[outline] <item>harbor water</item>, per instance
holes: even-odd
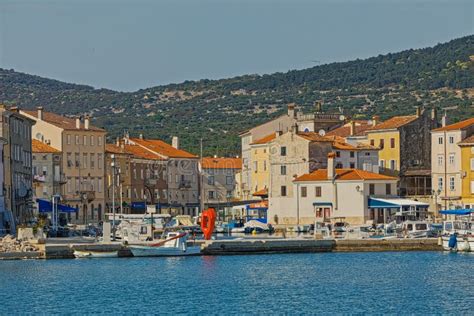
[[[332,253],[186,257],[176,258],[143,258],[0,261],[0,286],[2,313],[14,314],[25,313],[95,313],[118,314],[128,313],[185,314],[242,314],[287,313],[298,314],[339,313],[463,314],[471,314],[474,310],[474,255],[436,252],[375,252],[371,253]]]

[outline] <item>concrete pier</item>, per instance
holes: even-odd
[[[336,240],[334,251],[339,252],[369,252],[392,251],[441,251],[443,250],[442,246],[438,245],[438,238],[421,238],[419,239],[370,239],[348,240],[344,239]]]

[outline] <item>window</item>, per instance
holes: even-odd
[[[391,195],[391,185],[392,184],[388,183],[386,185],[386,195]]]
[[[454,137],[453,136],[449,136],[449,142],[450,144],[454,144]]]
[[[339,159],[340,155],[340,151],[336,151],[336,157],[338,157]]]
[[[79,145],[79,135],[75,135],[75,144],[78,145]]]
[[[307,188],[308,187],[305,186],[301,187],[301,197],[307,197]]]
[[[470,184],[471,194],[474,194],[474,180],[471,180]]]
[[[75,167],[78,168],[80,167],[80,160],[79,153],[75,153]]]
[[[286,196],[287,194],[287,190],[286,186],[281,186],[281,196]]]
[[[214,176],[209,176],[208,179],[208,185],[213,185],[215,184],[215,180]]]
[[[87,153],[84,153],[83,156],[83,166],[81,167],[86,168],[87,168],[87,159],[88,161]]]
[[[375,146],[375,141],[376,140],[372,139],[371,138],[370,143],[371,146]]]
[[[281,165],[280,170],[281,175],[286,175],[286,166],[282,166]]]
[[[83,137],[83,145],[87,145],[87,137],[85,134]]]
[[[215,199],[215,191],[208,191],[208,198],[211,199]]]
[[[93,146],[94,146],[94,137],[92,134],[90,137],[90,145]]]
[[[350,165],[350,169],[355,169],[355,163],[351,162]]]
[[[342,169],[343,167],[343,166],[341,162],[338,162],[335,167],[337,169]]]
[[[441,145],[443,144],[443,137],[438,137],[438,144]]]
[[[379,166],[381,169],[385,168],[385,162],[382,158],[379,162]]]
[[[67,167],[70,168],[73,166],[72,158],[72,154],[71,153],[67,153]]]
[[[450,165],[454,165],[455,157],[455,153],[454,155],[453,153],[449,155],[449,163]]]
[[[102,178],[99,177],[98,179],[97,186],[98,188],[97,189],[99,193],[102,192]]]
[[[229,199],[233,197],[233,191],[228,190],[226,193],[226,198],[230,198]]]
[[[391,148],[395,148],[395,140],[396,139],[392,138],[390,140],[390,146]]]
[[[384,139],[380,139],[380,141],[379,145],[380,149],[383,149],[384,147]]]
[[[95,155],[96,154],[92,153],[90,155],[90,168],[93,169],[94,169],[95,165]]]
[[[102,154],[98,154],[98,169],[101,169],[103,164]]]
[[[255,161],[254,164],[254,172],[257,173],[258,171],[258,161]]]
[[[474,171],[474,158],[471,158],[470,161],[470,167],[471,171]]]
[[[280,148],[280,155],[282,156],[286,156],[287,150],[286,152],[286,147],[284,146]]]
[[[455,190],[455,179],[454,177],[450,177],[449,186],[450,190],[453,191]]]
[[[232,185],[233,183],[233,177],[231,176],[226,176],[226,185]]]
[[[396,160],[390,160],[390,168],[391,170],[395,170],[396,168]]]
[[[369,193],[370,195],[374,195],[375,193],[375,185],[373,184],[369,184]]]
[[[439,190],[443,190],[443,179],[444,178],[440,177],[438,179],[438,188]]]
[[[67,144],[70,145],[71,143],[71,136],[69,133],[67,136]]]
[[[72,193],[73,192],[72,187],[72,181],[71,177],[68,177],[67,180],[67,191],[68,193]]]
[[[355,152],[354,151],[350,151],[350,158],[354,158],[355,156]]]
[[[97,141],[98,145],[98,146],[102,146],[102,137],[100,136],[98,136],[98,143]]]
[[[438,166],[443,166],[443,156],[442,155],[438,155]]]
[[[320,186],[316,186],[315,189],[315,197],[321,197],[322,195],[322,188]]]
[[[263,170],[266,171],[267,169],[266,159],[264,162]]]

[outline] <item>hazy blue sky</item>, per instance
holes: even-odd
[[[162,84],[202,78],[221,78],[250,73],[269,73],[311,67],[317,61],[324,63],[368,57],[384,53],[429,46],[474,33],[474,1],[339,1],[301,1],[235,0],[231,1],[191,0],[186,1],[102,0],[25,1],[19,0],[0,0],[0,67],[72,82],[127,91]]]

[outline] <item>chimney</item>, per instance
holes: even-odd
[[[322,111],[322,103],[320,101],[316,101],[314,102],[315,112],[317,113],[321,113]]]
[[[421,108],[419,105],[416,109],[416,116],[419,117],[421,116]]]
[[[336,156],[334,152],[330,152],[329,154],[328,152],[327,170],[327,178],[331,180],[334,179],[335,175],[335,156]]]
[[[296,117],[295,112],[295,103],[292,103],[288,104],[288,115],[290,118],[294,118]]]
[[[43,120],[43,108],[44,107],[40,106],[38,107],[37,108],[37,116],[38,120]]]
[[[213,158],[216,159],[217,157],[217,155],[214,155]]]
[[[375,126],[379,123],[380,119],[381,118],[377,115],[375,115],[374,117],[373,115],[372,121],[372,125]]]
[[[172,139],[172,147],[177,148],[175,149],[179,149],[179,138],[177,136],[173,136]]]
[[[80,117],[77,117],[76,120],[76,129],[80,129],[81,128],[80,124],[81,126]]]
[[[441,122],[442,127],[445,127],[447,124],[447,114],[445,111],[442,117]]]
[[[139,139],[143,140],[143,135],[141,132],[139,135]]]
[[[120,139],[118,136],[116,139],[116,145],[117,147],[120,146]]]
[[[351,120],[350,123],[350,136],[354,136],[355,134],[355,130],[356,126],[355,125],[355,121]]]
[[[88,115],[86,117],[85,115],[84,123],[84,127],[87,131],[89,129],[90,121],[90,119]]]

